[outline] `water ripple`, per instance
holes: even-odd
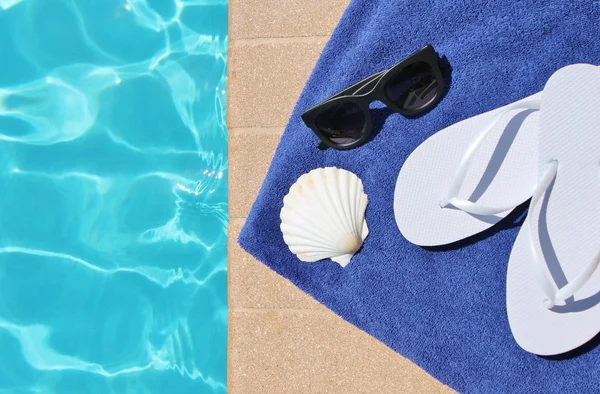
[[[103,393],[225,392],[227,320],[226,280],[227,174],[228,169],[226,116],[227,0],[104,0],[100,3],[83,0],[0,0],[0,58],[9,59],[0,66],[0,306],[0,393]]]
[[[0,9],[6,10],[7,9],[23,1],[24,0],[0,0]]]
[[[7,253],[16,253],[60,259],[76,264],[80,265],[87,269],[107,275],[112,275],[120,273],[132,273],[140,275],[146,279],[164,288],[168,287],[174,283],[180,281],[187,284],[194,284],[200,286],[208,285],[207,284],[215,274],[226,271],[225,267],[220,267],[211,272],[209,276],[201,280],[196,279],[193,272],[185,271],[180,268],[174,269],[161,269],[157,267],[145,266],[139,266],[130,268],[124,267],[109,269],[102,268],[80,258],[72,256],[68,254],[48,251],[31,249],[20,247],[13,247],[9,246],[0,248],[0,254]]]
[[[19,341],[23,349],[23,355],[29,364],[38,371],[64,371],[68,370],[81,371],[99,375],[110,378],[131,374],[137,375],[141,372],[153,369],[160,370],[174,370],[194,380],[198,379],[215,389],[225,389],[224,385],[210,377],[206,377],[198,370],[192,366],[191,370],[183,366],[172,364],[173,354],[168,357],[164,357],[169,351],[173,352],[174,344],[169,344],[170,349],[155,350],[151,348],[147,348],[151,361],[147,365],[135,366],[112,371],[107,371],[102,365],[86,362],[77,358],[63,355],[56,352],[48,345],[51,329],[42,325],[28,326],[21,326],[0,320],[0,329],[6,330]],[[179,336],[171,339],[179,342]]]

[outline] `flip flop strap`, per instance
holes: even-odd
[[[461,199],[457,197],[468,173],[468,171],[472,164],[474,154],[479,148],[481,144],[497,123],[507,112],[517,109],[530,109],[539,110],[541,102],[539,99],[530,99],[530,100],[514,103],[508,106],[493,119],[489,123],[486,127],[471,144],[466,151],[461,160],[451,183],[447,194],[447,198],[440,202],[440,206],[444,208],[450,205],[468,213],[476,215],[493,215],[511,210],[523,202],[521,201],[502,206],[492,206],[476,203],[465,199]]]
[[[530,245],[534,262],[536,277],[547,298],[544,302],[545,307],[549,309],[553,308],[558,303],[562,303],[573,296],[586,284],[600,264],[600,252],[580,274],[562,288],[558,289],[550,271],[539,255],[534,240],[537,239],[534,229],[538,226],[533,226],[528,218],[525,225],[529,227],[530,235]],[[556,176],[558,167],[558,161],[552,161],[548,166],[541,178],[531,200],[529,207],[528,215],[532,215],[535,208]]]

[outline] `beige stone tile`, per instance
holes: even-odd
[[[328,37],[307,37],[329,35],[349,0],[294,0],[230,0],[230,39],[228,117],[230,132],[230,179],[229,274],[230,329],[228,387],[232,393],[409,393],[453,392],[413,364],[365,333],[341,319],[289,282],[244,252],[237,244],[238,235],[247,214],[261,185],[283,129],[302,89]]]
[[[331,34],[348,4],[350,0],[230,0],[230,39],[240,39],[274,37],[321,36]]]
[[[280,127],[286,125],[292,110],[326,42],[326,38],[312,38],[310,39],[295,39],[264,42],[258,41],[231,42],[229,55],[228,104],[228,128],[273,127]]]
[[[276,128],[272,129],[231,129],[229,135],[229,214],[231,218],[238,218],[247,216],[256,198],[267,172],[273,156],[283,132],[283,128]]]
[[[237,238],[244,223],[244,219],[231,219],[229,226],[228,265],[229,285],[229,306],[232,310],[244,308],[289,309],[310,309],[328,311],[325,307],[284,278],[267,267],[244,251],[237,243]]]
[[[454,391],[442,384],[411,362],[360,330],[331,313],[320,312],[240,311],[230,311],[229,354],[229,389],[232,394],[260,393],[449,393]]]

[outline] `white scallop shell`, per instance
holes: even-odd
[[[333,167],[327,167],[313,170],[301,176],[291,187],[283,201],[284,205],[280,214],[283,237],[290,250],[302,261],[313,262],[329,258],[345,267],[362,245],[369,232],[365,218],[365,214],[368,198],[364,191],[362,182],[359,177],[349,171]]]

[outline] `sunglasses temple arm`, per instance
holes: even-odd
[[[351,95],[355,94],[366,86],[370,85],[373,81],[377,80],[389,70],[383,70],[379,72],[366,78],[344,90],[340,92],[326,100],[323,102],[326,102],[339,97]]]
[[[369,77],[368,77],[361,81],[338,93],[328,98],[317,104],[307,111],[307,112],[324,104],[332,100],[340,97],[352,95],[359,91],[373,82],[377,80],[389,70],[383,70]]]

